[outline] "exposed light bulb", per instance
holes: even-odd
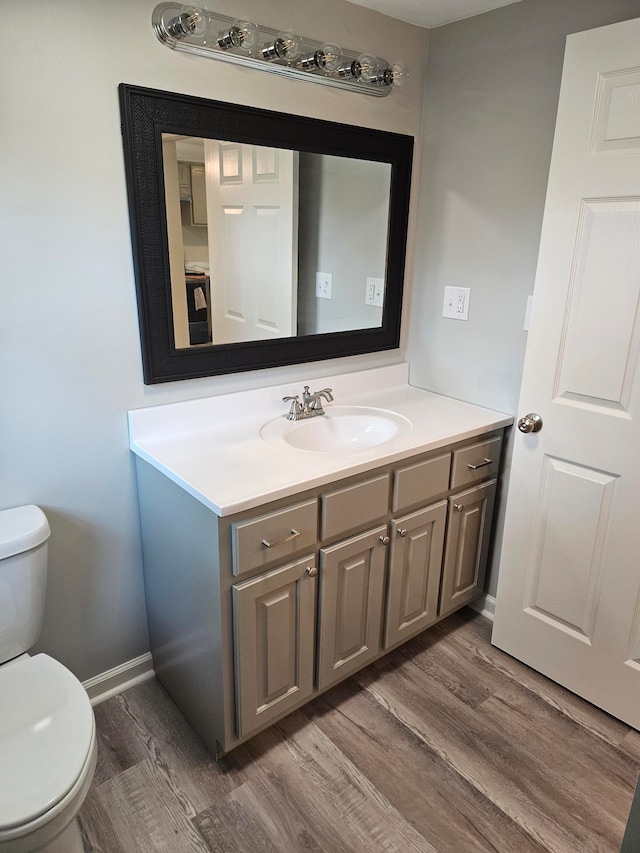
[[[380,70],[376,76],[372,78],[371,82],[377,85],[384,86],[393,86],[398,87],[402,85],[409,75],[405,63],[397,62]]]
[[[281,32],[274,42],[264,45],[260,52],[263,59],[271,61],[281,59],[289,61],[296,59],[300,55],[302,45],[301,38],[297,35],[291,32]]]
[[[210,22],[208,12],[206,7],[183,6],[180,14],[169,22],[166,28],[168,34],[177,39],[181,39],[189,35],[200,36],[205,35],[209,27]]]
[[[320,51],[322,54],[322,60],[321,67],[327,72],[333,73],[339,68],[343,58],[341,49],[335,44],[326,43],[322,45]]]
[[[248,51],[252,50],[257,44],[259,37],[259,30],[256,25],[248,21],[238,20],[227,30],[221,33],[217,40],[217,46],[223,50],[230,50],[236,48]]]
[[[348,61],[344,64],[339,63],[336,72],[338,77],[345,78],[354,78],[369,83],[373,81],[379,73],[379,61],[375,56],[368,54],[361,54],[354,60],[350,62]]]
[[[355,61],[354,76],[366,83],[372,82],[373,79],[378,75],[379,67],[379,61],[375,56],[368,54],[361,54]]]
[[[322,70],[328,73],[332,73],[338,70],[343,58],[341,49],[335,45],[329,44],[323,44],[321,48],[301,58],[297,64],[301,69],[314,71]]]

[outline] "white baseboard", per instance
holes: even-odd
[[[480,613],[491,621],[494,622],[496,599],[493,595],[485,594],[472,601],[468,606]]]
[[[83,682],[83,686],[89,696],[92,706],[99,704],[131,687],[150,679],[154,676],[153,662],[150,652],[138,657]]]

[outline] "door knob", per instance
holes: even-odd
[[[536,413],[530,413],[520,418],[517,425],[519,430],[524,433],[534,433],[539,431],[542,429],[543,423],[541,416]]]

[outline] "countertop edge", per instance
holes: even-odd
[[[327,471],[307,478],[302,477],[296,481],[271,490],[265,490],[241,500],[225,503],[216,503],[211,496],[199,489],[153,454],[143,448],[132,438],[130,442],[130,448],[133,453],[151,465],[221,518],[255,508],[282,499],[295,496],[299,492],[329,484],[334,481],[367,472],[382,466],[427,453],[452,444],[510,426],[515,421],[513,416],[495,412],[496,419],[450,434],[444,435],[434,440],[403,447],[386,453],[379,453],[373,458],[369,456],[361,461],[354,460],[352,464],[336,466],[335,462]],[[291,451],[300,453],[304,458],[308,455],[306,451]],[[348,454],[353,457],[358,451]]]

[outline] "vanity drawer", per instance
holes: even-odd
[[[390,474],[385,474],[370,480],[346,487],[321,496],[322,513],[321,536],[323,540],[363,526],[370,525],[387,513],[389,498]]]
[[[392,511],[396,512],[417,504],[422,503],[447,491],[449,486],[449,479],[451,460],[451,452],[399,469],[395,472],[392,505]]]
[[[451,473],[451,489],[457,489],[489,478],[496,477],[498,473],[500,461],[502,437],[499,436],[477,443],[453,452],[453,461]]]
[[[232,575],[237,576],[269,564],[278,559],[287,559],[301,550],[315,547],[318,531],[318,520],[317,501],[316,498],[242,522],[234,523],[231,527],[232,553]]]

